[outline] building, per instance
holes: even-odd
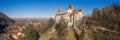
[[[61,9],[59,8],[57,13],[55,17],[55,23],[60,23],[61,19],[65,19],[64,20],[68,25],[67,26],[69,27],[73,25],[73,23],[75,23],[79,21],[80,19],[81,21],[83,17],[83,13],[82,9],[78,10],[73,10],[73,9],[72,5],[69,5],[67,11],[68,12],[63,13]],[[73,22],[73,20],[74,20],[74,21]]]
[[[20,37],[23,33],[23,31],[22,30],[18,30],[12,33],[12,37],[15,39],[19,39]]]

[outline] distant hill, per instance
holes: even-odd
[[[3,23],[11,23],[16,22],[10,18],[6,15],[4,13],[0,12],[0,22]]]
[[[3,13],[1,11],[0,14],[0,34],[5,32],[7,27],[8,27],[8,25],[15,22],[16,21],[14,21]]]

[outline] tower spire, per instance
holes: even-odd
[[[71,3],[68,7],[68,10],[72,10],[72,6]]]
[[[82,12],[82,8],[78,11]]]
[[[58,12],[62,12],[61,8],[58,8]]]
[[[67,9],[68,13],[72,13],[72,9],[73,10],[71,3],[68,7],[68,11]]]
[[[57,15],[55,16],[60,16],[62,12],[61,8],[58,8]]]

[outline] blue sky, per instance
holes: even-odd
[[[7,15],[8,16],[12,18],[44,18],[42,17],[46,18],[47,16],[47,18],[51,17],[55,17],[55,15],[57,12],[58,8],[61,8],[63,12],[67,12],[67,8],[69,4],[72,4],[74,10],[75,9],[79,10],[81,7],[83,10],[84,15],[87,15],[92,13],[93,8],[97,8],[101,9],[105,6],[110,5],[117,2],[120,2],[120,0],[0,0],[0,11]]]

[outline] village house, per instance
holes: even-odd
[[[17,30],[12,33],[12,37],[15,39],[18,39],[23,33],[23,31],[21,30]]]

